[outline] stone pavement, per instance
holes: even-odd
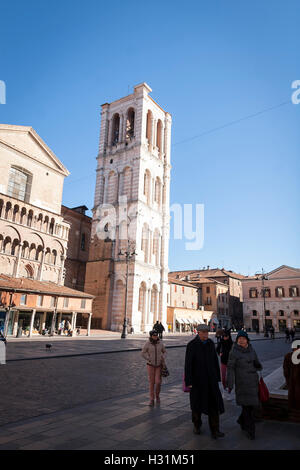
[[[73,357],[77,355],[85,355],[103,353],[140,350],[149,336],[145,334],[140,334],[128,335],[126,339],[120,339],[120,333],[112,332],[108,332],[103,330],[102,334],[95,335],[90,337],[85,336],[69,337],[58,336],[50,337],[40,336],[28,338],[8,338],[6,361],[23,360],[31,358],[66,357]],[[194,337],[190,334],[166,334],[163,339],[167,347],[173,347],[185,345]],[[249,335],[252,341],[268,341],[272,344],[272,340],[264,338],[263,334],[257,335],[251,332]],[[47,350],[45,346],[46,342],[52,344],[51,351]],[[285,336],[277,333],[275,342]],[[215,334],[210,332],[210,338],[215,340]],[[234,332],[231,338],[235,339],[236,334]]]
[[[71,338],[53,341],[53,352],[58,354],[57,359],[50,353],[41,359],[31,360],[33,356],[37,357],[44,350],[46,338],[39,341],[17,341],[8,343],[8,356],[24,360],[12,360],[0,368],[0,449],[54,449],[155,450],[242,449],[299,449],[300,425],[290,423],[262,422],[257,425],[257,441],[248,441],[235,422],[240,410],[233,403],[225,402],[226,413],[220,418],[226,437],[216,442],[211,440],[206,419],[204,423],[203,435],[195,436],[192,432],[188,394],[181,392],[181,387],[186,343],[191,340],[190,334],[177,337],[166,336],[167,362],[171,376],[164,380],[162,391],[162,403],[160,408],[148,409],[147,375],[145,365],[139,352],[146,339],[133,337],[127,340],[114,339],[110,341],[94,340],[77,341]],[[291,346],[282,339],[273,341],[257,339],[254,346],[263,365],[263,377],[282,365],[283,357]]]
[[[144,392],[132,393],[126,396],[98,401],[96,403],[75,407],[71,410],[61,411],[5,425],[0,428],[0,450],[41,450],[132,450],[275,450],[300,450],[300,424],[275,422],[268,421],[257,423],[257,437],[255,441],[249,441],[236,423],[240,408],[231,402],[225,402],[225,412],[221,417],[221,429],[226,433],[225,438],[215,441],[211,439],[206,415],[203,421],[202,435],[194,435],[192,431],[191,415],[189,407],[189,395],[181,391],[181,385],[163,385],[161,396],[161,405],[153,408],[148,407],[148,393]]]

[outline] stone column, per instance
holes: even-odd
[[[29,337],[31,337],[34,323],[35,313],[36,315],[36,311],[37,310],[33,309],[31,317],[31,320],[29,333]]]
[[[154,150],[156,147],[157,130],[157,120],[155,119],[153,119],[153,128],[152,126],[153,132],[152,139],[152,143]]]
[[[37,280],[42,281],[43,270],[45,259],[45,249],[43,249],[42,252],[42,257],[38,272],[38,276]]]
[[[108,141],[107,143],[109,148],[112,144],[112,123],[113,123],[112,119],[111,119],[107,121],[108,123],[109,128],[108,135]]]
[[[165,128],[162,124],[161,129],[161,134],[160,151],[160,158],[163,159],[164,153],[164,138]]]
[[[19,245],[19,249],[16,261],[15,262],[14,270],[13,273],[13,277],[19,277],[19,268],[21,256],[23,245],[23,243],[20,243]]]
[[[90,332],[91,324],[92,313],[87,314],[89,315],[87,330],[87,332],[86,336],[90,336]]]
[[[12,333],[13,331],[13,336],[16,336],[17,334],[18,326],[19,312],[16,312],[15,315],[13,328]]]
[[[77,312],[72,312],[72,316],[71,327],[72,331],[74,331],[76,327],[76,324]]]
[[[119,136],[119,143],[125,141],[125,132],[124,119],[124,115],[122,114],[120,115],[120,119]]]
[[[156,291],[155,308],[155,323],[158,319],[159,315],[159,291]]]
[[[47,315],[45,311],[43,314],[43,318],[41,324],[42,322],[42,330],[46,329],[45,328],[46,320],[46,315]]]
[[[108,174],[107,174],[103,177],[104,181],[104,184],[103,182],[104,187],[103,192],[103,204],[107,203],[108,193]]]
[[[148,325],[150,324],[150,320],[151,304],[151,288],[148,288],[148,292],[147,305],[147,323]]]

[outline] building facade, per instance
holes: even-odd
[[[64,179],[69,173],[53,153],[31,127],[0,125],[0,171],[1,175],[0,192],[0,264],[1,272],[16,277],[29,277],[33,279],[51,281],[62,285],[64,281],[64,265],[66,257],[69,230],[70,226],[61,215],[61,201]]]
[[[0,124],[0,131],[0,273],[3,277],[5,299],[0,306],[0,328],[7,328],[10,335],[15,332],[15,324],[22,320],[22,324],[33,317],[33,310],[39,311],[50,312],[53,319],[54,312],[53,307],[49,307],[47,293],[50,285],[54,285],[56,290],[64,285],[65,274],[66,270],[65,265],[67,253],[70,225],[64,218],[61,212],[61,204],[64,178],[68,176],[69,172],[36,132],[31,127]],[[20,285],[25,282],[39,282],[39,295],[43,296],[43,282],[45,287],[44,305],[38,305],[25,314],[28,305],[19,304],[19,297],[15,297],[13,310],[9,308],[6,297],[16,293],[15,284],[20,279]],[[23,312],[24,318],[18,317],[19,307]],[[90,294],[87,298],[84,294],[81,299],[93,299]],[[72,294],[75,298],[79,294],[74,290]],[[63,300],[56,296],[59,303]]]
[[[126,319],[135,332],[148,331],[157,319],[166,325],[168,278],[169,193],[170,181],[170,156],[171,116],[160,107],[149,95],[152,90],[145,82],[134,87],[134,93],[111,103],[102,105],[100,138],[94,208],[93,212],[91,254],[87,265],[86,282],[86,291],[96,296],[93,317],[101,319],[104,328],[120,331],[124,322],[126,307]],[[98,282],[99,272],[104,272],[107,276],[100,286]],[[105,257],[99,256],[105,252]],[[97,248],[92,247],[97,243]]]
[[[69,232],[67,257],[65,263],[66,274],[65,277],[65,286],[78,290],[83,291],[84,287],[86,270],[86,266],[88,259],[91,234],[91,218],[84,213],[89,209],[85,206],[81,206],[73,208],[69,208],[63,205],[61,206],[61,214],[66,222],[70,223],[70,228]]]
[[[298,331],[300,328],[300,269],[284,265],[268,273],[263,276],[259,275],[246,278],[242,281],[244,302],[243,306],[244,312],[244,322],[247,329],[264,331],[265,325],[269,328],[272,324],[276,332],[283,331],[287,328],[295,327]]]
[[[218,316],[218,326],[225,327],[231,327],[240,328],[243,324],[243,294],[242,281],[246,276],[226,270],[217,268],[211,270],[208,266],[207,269],[180,271],[171,272],[170,275],[194,284],[198,285],[199,299],[199,304],[212,310]]]
[[[70,322],[72,333],[78,326],[86,328],[86,334],[90,335],[92,311],[92,304],[93,296],[49,282],[43,281],[37,281],[25,278],[15,278],[0,273],[0,329],[4,332],[5,336],[15,336],[24,335],[29,338],[33,335],[40,335],[44,332],[50,333],[53,328],[53,333],[58,333],[60,324],[66,321]]]
[[[211,309],[204,310],[203,306],[199,305],[198,300],[199,300],[198,287],[197,285],[169,277],[169,289],[167,297],[168,311],[167,319],[168,329],[171,332],[191,332],[198,324],[205,323],[209,325],[213,322],[216,317]]]

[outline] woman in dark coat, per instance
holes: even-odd
[[[194,424],[194,433],[199,435],[202,423],[201,418],[201,414],[203,413],[208,415],[210,429],[213,438],[223,437],[224,433],[220,432],[219,427],[219,414],[224,413],[224,406],[218,383],[221,381],[219,364],[213,341],[208,338],[208,327],[204,324],[197,328],[198,334],[193,340],[188,343],[186,351],[185,364],[185,382],[186,386],[190,387],[190,404],[192,412],[192,421]]]
[[[240,331],[237,336],[236,341],[231,350],[227,366],[227,385],[229,393],[235,385],[236,403],[242,407],[242,412],[237,422],[246,433],[250,439],[255,439],[255,427],[254,408],[259,405],[258,390],[259,378],[256,370],[262,370],[262,366],[258,360],[257,355],[250,343],[246,332]]]
[[[286,354],[284,358],[283,368],[284,374],[288,388],[288,408],[293,409],[300,410],[300,364],[294,363],[292,357],[295,352],[297,348],[294,348],[292,352]],[[298,346],[298,350],[296,354],[299,359],[300,357],[300,350]]]

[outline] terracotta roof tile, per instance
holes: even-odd
[[[27,291],[40,293],[54,295],[58,295],[72,297],[76,297],[87,298],[91,299],[95,297],[89,294],[63,286],[60,286],[54,283],[47,281],[38,281],[26,278],[16,278],[4,274],[0,274],[0,290],[11,289],[22,291]]]

